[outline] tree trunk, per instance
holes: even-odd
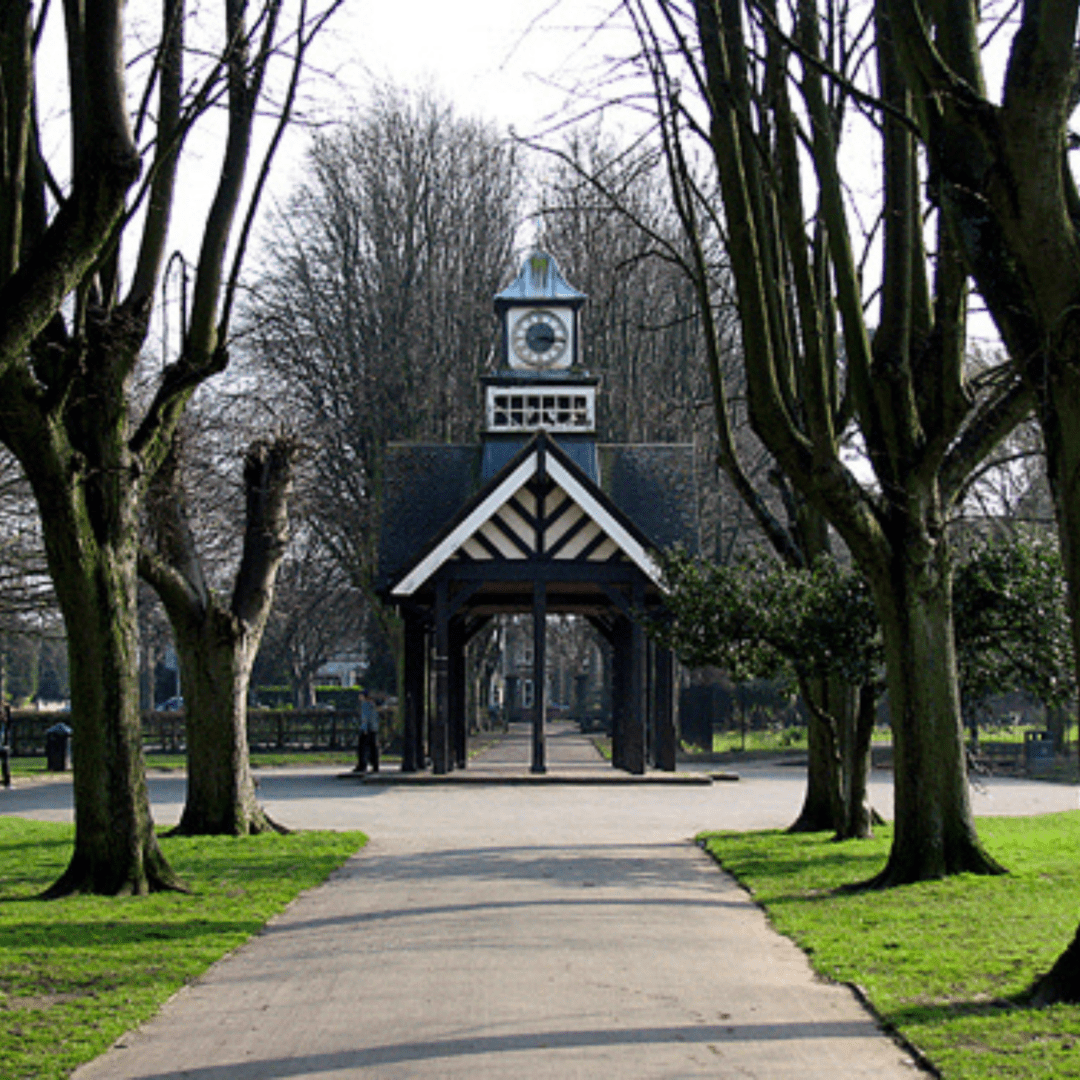
[[[138,569],[159,595],[168,615],[178,652],[185,698],[188,764],[187,799],[177,832],[192,835],[245,835],[277,828],[258,806],[250,770],[246,723],[249,678],[272,602],[275,581],[288,537],[287,507],[297,446],[284,436],[271,442],[256,440],[245,454],[244,475],[246,512],[243,554],[228,607],[207,585],[187,514],[180,476],[180,444],[175,443],[152,482],[147,501],[148,518],[155,545],[141,550]]]
[[[188,771],[186,804],[176,832],[187,835],[247,835],[278,829],[258,804],[250,768],[246,720],[248,687],[255,649],[231,614],[211,604],[200,619],[187,619],[182,628],[173,620],[185,696]]]
[[[885,888],[965,872],[988,874],[1005,872],[980,847],[971,811],[956,680],[951,605],[951,580],[946,551],[938,544],[924,561],[912,556],[917,545],[896,542],[888,574],[871,577],[883,630],[894,753],[895,829],[891,852],[885,869],[869,884]]]
[[[811,715],[808,737],[810,755],[806,796],[801,813],[788,831],[792,833],[833,830],[837,840],[864,838],[871,836],[871,811],[867,801],[867,781],[870,743],[873,729],[875,697],[872,687],[860,688],[858,692],[840,678],[805,680],[802,688]]]
[[[872,811],[868,799],[867,787],[872,737],[876,714],[876,693],[872,685],[863,685],[858,690],[854,707],[845,709],[840,729],[840,751],[843,792],[843,819],[838,823],[835,840],[870,838],[872,834]]]
[[[151,815],[142,749],[138,690],[135,556],[132,530],[127,543],[115,546],[95,544],[89,536],[78,536],[78,544],[43,502],[43,527],[50,556],[50,565],[70,644],[71,725],[76,836],[73,856],[63,876],[44,893],[48,899],[83,892],[110,895],[143,894],[182,887],[158,847]]]
[[[1039,386],[1037,393],[1039,417],[1046,447],[1047,471],[1054,507],[1061,557],[1067,584],[1067,598],[1075,659],[1080,680],[1080,342],[1076,341],[1077,319],[1075,312],[1062,323],[1071,323],[1072,332],[1060,339],[1054,377],[1047,386]],[[1080,1003],[1080,931],[1079,927],[1076,936],[1051,970],[1036,983],[1032,990],[1032,1002],[1038,1006],[1059,1002]]]
[[[788,830],[792,833],[827,831],[839,828],[842,798],[841,783],[836,744],[828,723],[817,713],[819,709],[829,716],[836,716],[831,696],[835,688],[835,680],[819,679],[805,680],[802,690],[805,697],[814,696],[814,705],[807,700],[808,717],[808,755],[807,786],[803,805],[798,817]]]
[[[1050,971],[1036,980],[1028,993],[1028,998],[1031,1004],[1038,1007],[1059,1003],[1080,1004],[1080,930],[1079,928],[1070,945],[1058,958]]]

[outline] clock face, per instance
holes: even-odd
[[[570,340],[569,329],[563,317],[549,310],[531,310],[519,317],[513,325],[511,340],[513,352],[522,363],[532,368],[548,368],[559,366],[566,355]]]

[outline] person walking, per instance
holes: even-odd
[[[364,773],[370,768],[373,773],[379,772],[379,716],[377,708],[366,690],[362,690],[360,697],[360,714],[358,730],[357,761],[355,772]]]

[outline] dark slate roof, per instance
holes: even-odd
[[[385,592],[423,553],[461,512],[465,504],[496,479],[481,484],[482,446],[397,444],[388,447],[377,581],[378,591]],[[692,553],[699,551],[698,514],[693,449],[690,445],[655,444],[651,445],[610,444],[597,446],[602,491],[649,543],[660,549],[679,544]]]
[[[421,550],[431,542],[479,488],[481,452],[480,445],[433,445],[393,444],[387,448],[377,582],[379,591],[387,589],[396,577],[415,561]]]
[[[692,445],[668,444],[601,444],[598,448],[602,490],[659,550],[679,543],[690,553],[697,553],[700,547],[697,496]]]
[[[523,432],[517,435],[492,437],[485,440],[483,446],[482,479],[485,483],[503,470],[532,439],[532,433]],[[598,482],[597,447],[593,436],[560,433],[550,438],[594,484]]]

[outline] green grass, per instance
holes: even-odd
[[[1018,1003],[1021,994],[1070,942],[1080,918],[1080,811],[1029,818],[979,819],[980,836],[990,852],[1012,872],[993,878],[966,875],[879,892],[836,894],[836,887],[868,879],[885,864],[892,831],[883,826],[875,840],[835,844],[826,834],[790,835],[781,833],[705,834],[706,848],[762,903],[776,927],[799,943],[821,975],[862,987],[880,1015],[922,1051],[948,1079],[1080,1077],[1080,1007],[1062,1006],[1037,1011]]]
[[[127,1030],[154,1014],[168,997],[226,953],[243,943],[300,892],[319,883],[367,840],[361,833],[302,833],[241,838],[161,838],[163,851],[194,894],[158,894],[143,898],[74,897],[47,903],[33,898],[60,875],[71,855],[72,826],[0,817],[0,1075],[13,1079],[57,1080],[100,1053]]]
[[[745,751],[774,751],[807,749],[806,729],[802,727],[791,727],[779,730],[746,731],[745,736],[738,729],[713,734],[713,753],[735,753]]]
[[[1045,730],[1037,725],[1018,725],[1014,726],[1002,725],[1004,726],[984,727],[980,726],[979,733],[979,740],[998,743],[1023,744],[1026,731]]]
[[[10,770],[13,777],[20,776],[35,776],[45,773],[46,757],[13,757],[9,759]]]

